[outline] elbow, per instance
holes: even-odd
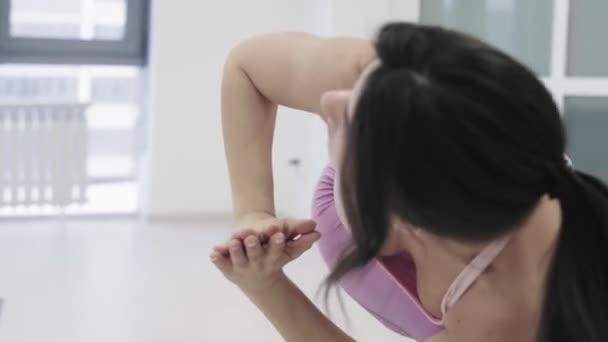
[[[233,47],[229,52],[226,59],[225,63],[225,67],[234,67],[243,68],[248,55],[250,55],[250,51],[255,50],[258,41],[265,36],[254,36],[245,39],[241,41]]]
[[[242,49],[239,44],[231,49],[228,54],[225,60],[224,65],[224,74],[225,74],[231,70],[240,69],[242,66]]]

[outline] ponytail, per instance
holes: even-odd
[[[559,198],[562,209],[562,226],[555,252],[547,279],[546,291],[539,329],[539,342],[569,341],[602,342],[608,341],[608,187],[598,179],[585,173],[568,170],[559,175],[560,181],[553,196]]]

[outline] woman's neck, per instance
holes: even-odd
[[[525,267],[544,267],[550,259],[552,249],[559,233],[561,222],[561,209],[558,201],[550,199],[548,196],[543,196],[526,221],[517,229],[513,233],[509,245],[510,254],[517,257],[498,258],[493,266],[497,268],[507,267],[512,268],[514,263],[520,264]],[[488,242],[478,243],[468,243],[434,237],[435,242],[448,253],[456,258],[460,259],[467,263],[477,256],[488,244]],[[422,240],[427,240],[428,236]]]
[[[532,271],[538,271],[539,268],[544,269],[548,266],[561,228],[562,213],[560,204],[558,200],[551,199],[547,196],[543,196],[530,216],[519,229],[514,232],[510,248],[509,247],[511,257],[498,260],[496,266],[513,267],[515,262],[519,268],[528,269]]]

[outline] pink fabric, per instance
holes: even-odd
[[[350,273],[342,279],[340,284],[344,291],[388,328],[404,336],[410,337],[418,341],[424,341],[443,330],[442,326],[433,322],[431,317],[424,311],[418,301],[417,296],[407,290],[407,287],[399,282],[399,273],[395,277],[380,261],[376,260],[363,267]],[[334,267],[341,257],[342,253],[351,243],[350,231],[344,226],[338,217],[334,199],[334,182],[335,170],[329,165],[322,174],[315,192],[312,213],[314,219],[317,223],[317,229],[323,235],[317,244],[325,261],[330,268]],[[404,262],[405,274],[411,274],[415,272],[413,262]]]
[[[391,274],[393,278],[405,287],[407,291],[409,291],[415,299],[419,301],[417,283],[416,266],[411,256],[406,253],[401,253],[403,254],[392,256],[385,256],[377,257],[383,267]]]
[[[477,279],[489,266],[502,251],[510,240],[510,235],[494,242],[489,245],[470,263],[464,269],[453,282],[444,296],[441,305],[442,316],[445,317],[446,311],[450,308],[461,298]]]
[[[443,330],[443,320],[431,316],[422,306],[418,297],[416,281],[416,267],[410,255],[404,254],[396,256],[377,258],[364,267],[350,273],[342,279],[340,285],[351,297],[386,326],[392,330],[404,336],[410,337],[418,341],[425,341]],[[322,173],[315,192],[312,213],[322,237],[318,242],[318,246],[325,261],[330,268],[334,267],[341,257],[343,251],[352,243],[350,231],[340,220],[335,200],[335,169],[329,165]],[[492,262],[508,243],[508,237],[491,244],[472,261],[455,280],[443,298],[441,307],[444,318],[447,310],[457,301]]]

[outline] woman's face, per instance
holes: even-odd
[[[375,69],[373,64],[364,71],[352,90],[345,90],[329,91],[324,94],[321,99],[322,118],[326,122],[328,129],[328,147],[330,158],[336,169],[335,184],[335,196],[336,208],[338,215],[342,222],[347,223],[346,217],[341,196],[339,175],[341,174],[342,164],[346,146],[346,133],[350,122],[355,112],[355,106],[367,79],[368,75]],[[380,253],[382,255],[393,255],[404,251],[405,247],[404,243],[405,231],[392,224],[389,234],[383,247]]]
[[[344,150],[346,143],[346,130],[355,113],[355,107],[363,89],[371,73],[379,67],[379,62],[373,61],[368,65],[354,85],[352,90],[342,90],[328,91],[322,95],[321,102],[322,117],[327,124],[328,128],[328,146],[330,157],[335,166],[339,169],[342,163]]]

